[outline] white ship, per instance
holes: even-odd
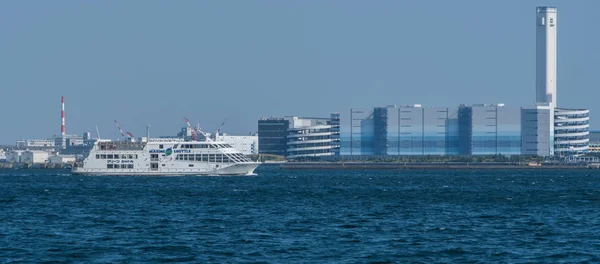
[[[92,175],[132,175],[155,176],[210,175],[251,175],[260,163],[253,161],[226,143],[209,140],[205,141],[184,141],[183,139],[172,138],[168,139],[151,139],[147,142],[111,141],[99,141],[95,143],[88,156],[83,162],[73,167],[73,174]]]

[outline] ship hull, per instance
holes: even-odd
[[[254,170],[261,164],[257,162],[255,163],[240,163],[212,170],[206,170],[184,169],[151,171],[147,170],[122,169],[118,170],[93,169],[89,169],[78,167],[73,168],[72,173],[76,175],[99,176],[240,176],[255,175]]]

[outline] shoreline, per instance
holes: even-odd
[[[593,166],[589,165],[576,164],[572,165],[562,164],[535,165],[523,164],[484,163],[396,163],[388,162],[372,163],[350,162],[344,163],[302,162],[278,163],[280,169],[300,170],[319,169],[599,169],[598,165]]]

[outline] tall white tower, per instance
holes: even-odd
[[[539,103],[547,103],[554,108],[557,106],[556,90],[557,60],[556,61],[557,49],[557,7],[537,7],[536,10],[536,101]]]

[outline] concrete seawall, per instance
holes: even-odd
[[[316,163],[303,163],[289,162],[291,163],[280,164],[280,169],[585,169],[590,167],[583,165],[553,165],[531,166],[524,164],[483,163],[403,163]]]

